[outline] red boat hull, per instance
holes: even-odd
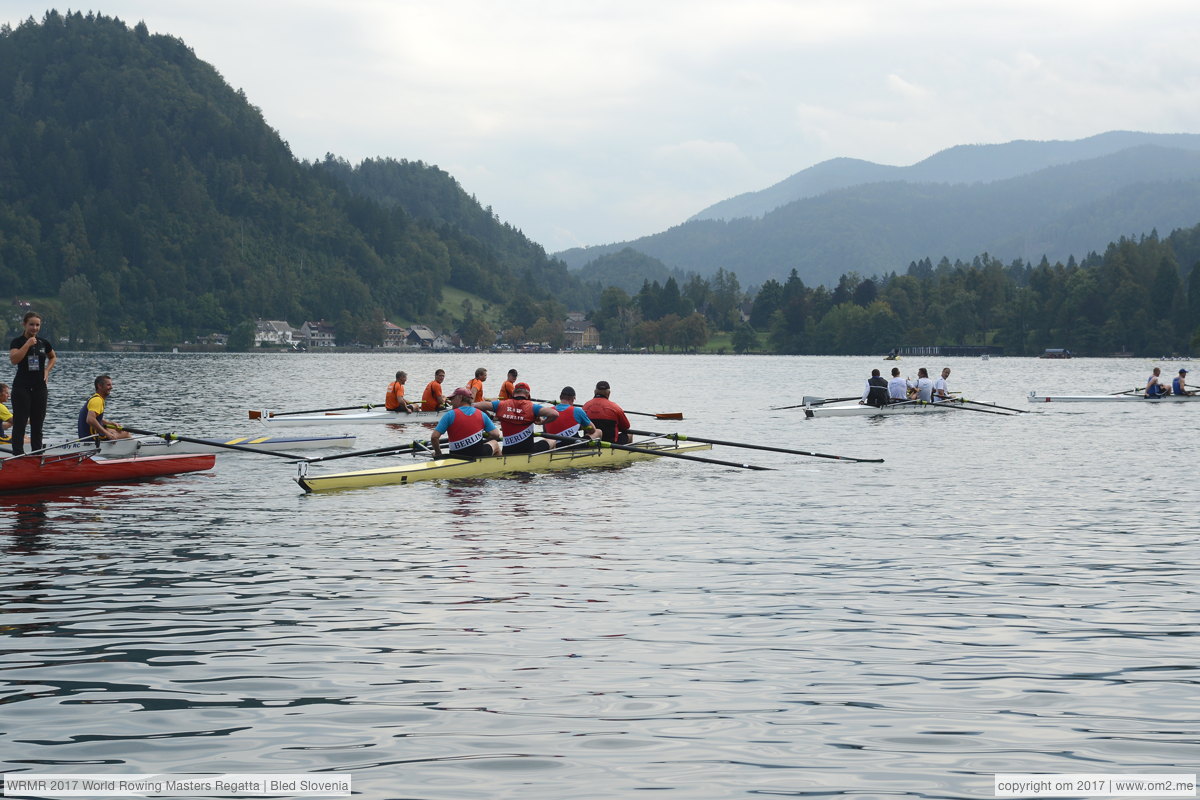
[[[26,491],[86,484],[102,484],[151,478],[182,473],[207,470],[214,466],[215,454],[170,455],[112,459],[98,459],[91,456],[24,456],[0,460],[0,492]]]

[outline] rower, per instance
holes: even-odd
[[[113,383],[109,375],[105,374],[96,377],[94,381],[95,392],[80,410],[77,422],[77,432],[80,439],[92,437],[111,440],[131,438],[131,434],[114,421],[104,419],[107,398],[111,395]]]
[[[934,402],[944,402],[952,399],[948,390],[947,380],[951,373],[951,369],[947,367],[942,370],[940,377],[934,382],[932,394]]]
[[[6,404],[10,397],[10,387],[5,383],[0,383],[0,443],[8,443],[11,439],[9,432],[13,425],[12,419],[13,415],[11,411]]]
[[[408,413],[414,409],[407,403],[404,398],[407,375],[405,371],[398,371],[395,375],[395,381],[389,385],[385,396],[385,408],[389,411],[401,411]]]
[[[442,416],[430,437],[430,442],[435,458],[442,457],[441,438],[443,434],[447,436],[447,446],[450,456],[462,458],[479,458],[500,455],[500,432],[489,417],[471,404],[474,394],[471,389],[459,387],[450,394],[452,409]]]
[[[866,383],[860,404],[870,405],[876,407],[882,407],[888,404],[889,400],[888,388],[889,384],[888,380],[882,377],[879,369],[873,369]]]
[[[906,401],[908,396],[908,382],[901,376],[899,368],[893,367],[891,371],[891,378],[888,383],[888,388],[889,402],[893,403]]]
[[[552,406],[533,403],[530,399],[530,388],[527,383],[521,382],[514,385],[512,397],[505,400],[487,401],[473,404],[479,410],[492,412],[499,423],[503,438],[502,453],[506,455],[529,454],[547,450],[551,447],[547,441],[535,438],[534,425],[543,424],[558,419],[558,413]]]
[[[507,375],[507,379],[502,383],[498,397],[499,400],[511,399],[514,395],[514,389],[518,374],[517,369],[509,369]]]
[[[1186,384],[1186,376],[1188,372],[1186,369],[1180,369],[1177,376],[1172,380],[1172,389],[1174,395],[1183,395],[1188,396],[1197,394],[1195,391],[1189,391]]]
[[[433,411],[440,410],[447,406],[447,402],[442,391],[442,386],[445,376],[445,369],[437,369],[433,380],[425,387],[422,398],[421,407],[421,411]]]
[[[926,403],[932,402],[933,384],[928,375],[927,369],[923,367],[918,369],[918,377],[915,382],[909,381],[909,393],[911,399]]]
[[[559,402],[554,408],[558,414],[557,419],[546,423],[544,427],[544,433],[551,436],[572,438],[578,436],[594,439],[599,437],[600,433],[582,408],[574,405],[576,397],[576,393],[573,387],[565,386],[560,393]],[[565,443],[558,439],[550,439],[550,448],[561,446]]]
[[[467,386],[472,392],[473,398],[473,402],[481,402],[485,400],[483,383],[487,380],[487,369],[482,367],[475,370],[475,377],[468,382]]]
[[[1161,369],[1157,366],[1152,369],[1152,374],[1147,382],[1144,395],[1148,398],[1156,398],[1169,395],[1170,391],[1162,381],[1161,376]]]
[[[610,384],[606,381],[599,381],[596,385],[593,399],[584,404],[583,410],[601,432],[603,441],[611,443],[628,444],[632,441],[627,432],[632,426],[621,407],[609,399],[611,392]]]

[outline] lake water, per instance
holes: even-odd
[[[854,396],[878,359],[571,355],[127,355],[64,353],[52,378],[49,430],[67,439],[96,372],[113,374],[109,417],[141,427],[197,435],[256,433],[247,409],[298,410],[380,401],[394,370],[407,369],[413,395],[444,365],[450,387],[487,365],[493,394],[511,366],[544,397],[571,383],[585,399],[600,378],[628,410],[685,412],[683,423],[635,417],[637,427],[885,460],[871,465],[716,447],[712,456],[776,468],[766,473],[662,459],[621,469],[303,495],[283,458],[222,455],[214,471],[137,484],[1,500],[4,636],[0,667],[0,770],[7,772],[345,772],[364,798],[572,798],[805,796],[991,798],[994,773],[1196,773],[1198,668],[1197,405],[1029,405],[1026,392],[1104,393],[1143,384],[1152,364],[1146,360],[904,359],[901,369],[952,367],[951,386],[968,396],[1034,412],[1011,417],[961,412],[880,419],[816,419],[768,407],[800,402],[800,395]],[[358,427],[361,448],[425,438],[426,428]]]

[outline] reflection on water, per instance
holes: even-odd
[[[795,393],[841,395],[875,365],[864,359],[558,357],[431,356],[73,356],[64,360],[54,396],[81,394],[95,371],[121,375],[113,416],[200,435],[251,433],[242,408],[226,412],[231,384],[248,408],[283,407],[278,386],[306,386],[303,408],[374,399],[398,365],[419,376],[440,366],[465,377],[477,366],[515,367],[537,387],[584,386],[603,376],[630,409],[654,411],[665,395],[688,415],[679,431],[888,460],[879,466],[755,453],[774,472],[752,473],[681,462],[305,496],[292,481],[292,466],[275,458],[222,457],[214,473],[1,501],[5,648],[0,657],[1,752],[5,771],[350,772],[363,796],[431,798],[614,798],[660,788],[688,798],[820,795],[990,797],[994,772],[1175,772],[1200,760],[1194,732],[1196,573],[1200,560],[1193,522],[1197,489],[1185,471],[1160,468],[1189,459],[1194,408],[1045,411],[1010,419],[975,415],[815,420],[745,406],[799,380]],[[1023,391],[1118,378],[1093,364],[961,359],[952,366],[959,388],[1016,407]],[[411,429],[359,431],[362,449],[413,438]],[[196,395],[185,405],[163,379],[186,369]],[[714,375],[742,391],[713,398]],[[66,408],[53,419],[69,431]]]

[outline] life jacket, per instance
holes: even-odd
[[[570,404],[556,404],[555,408],[559,413],[557,419],[547,422],[543,428],[544,432],[555,436],[574,437],[579,433],[581,426],[576,417],[576,407]]]
[[[496,407],[496,418],[504,435],[503,444],[505,448],[527,440],[534,435],[534,423],[537,416],[534,405],[531,401],[525,398],[511,398],[511,399],[499,401]]]
[[[866,399],[867,404],[878,407],[881,407],[888,404],[889,400],[888,387],[888,380],[879,376],[873,376],[868,379],[869,390]]]
[[[483,441],[485,425],[483,419],[483,412],[476,409],[469,415],[461,408],[456,408],[454,412],[454,419],[448,427],[446,432],[448,449],[452,452],[467,448]]]
[[[77,433],[79,438],[85,438],[91,436],[99,431],[92,430],[88,423],[88,406],[92,399],[100,396],[94,393],[83,406],[78,414],[77,423]],[[98,421],[103,425],[103,411],[96,415]]]
[[[385,397],[385,408],[390,411],[397,411],[405,405],[404,396],[404,385],[395,380],[388,387]]]

